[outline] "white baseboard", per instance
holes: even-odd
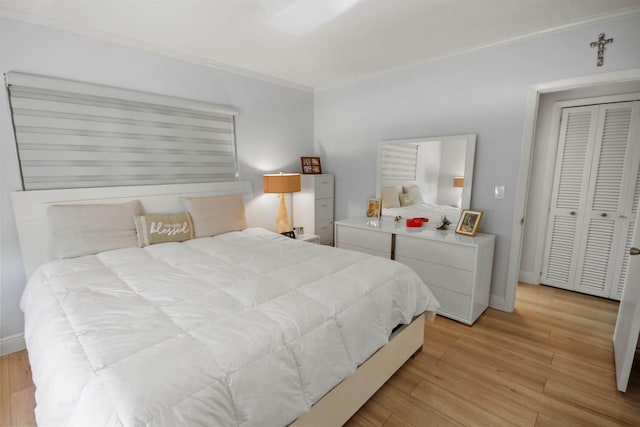
[[[540,284],[540,275],[539,273],[529,272],[521,270],[520,269],[519,276],[519,281],[524,283],[531,284]]]
[[[499,310],[504,311],[509,311],[506,307],[505,298],[501,296],[491,295],[490,296],[489,307]]]
[[[26,345],[23,334],[16,334],[8,337],[0,338],[0,356],[4,356],[8,354],[20,351],[25,349]]]

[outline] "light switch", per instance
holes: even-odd
[[[494,198],[497,199],[504,199],[505,190],[505,186],[503,185],[496,185],[494,188]]]

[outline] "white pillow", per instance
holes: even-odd
[[[409,194],[405,193],[400,193],[399,196],[401,206],[409,206],[414,204],[415,202],[414,200]]]
[[[195,231],[195,238],[208,237],[232,231],[239,231],[247,228],[247,225],[243,200],[243,195],[239,193],[237,194],[197,198],[180,198],[184,204],[186,209],[191,216]]]
[[[409,197],[413,199],[414,203],[422,203],[423,199],[419,186],[415,185],[410,185],[406,186],[403,186],[403,191],[404,193],[409,195]]]
[[[57,205],[48,206],[47,213],[56,254],[58,258],[68,258],[93,254],[109,250],[138,246],[134,216],[143,214],[144,210],[139,200],[134,200],[126,203],[116,204]]]
[[[393,208],[400,207],[400,203],[397,189],[393,186],[386,186],[381,188],[382,208]]]

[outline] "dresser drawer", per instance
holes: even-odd
[[[401,256],[425,261],[448,266],[469,271],[473,271],[475,266],[475,258],[476,248],[468,246],[457,245],[436,241],[397,235],[395,250],[396,257]]]
[[[334,241],[334,232],[333,223],[332,219],[327,221],[320,221],[315,223],[314,234],[318,235],[320,240],[320,244],[328,245],[333,247]]]
[[[469,296],[460,294],[435,286],[431,286],[430,289],[440,304],[441,305],[437,312],[445,316],[450,317],[468,324],[472,324],[471,315],[471,299]]]
[[[357,246],[349,244],[342,242],[338,242],[338,247],[344,249],[352,250],[365,253],[372,255],[378,256],[389,259],[391,258],[390,252],[384,252],[378,251],[371,249]]]
[[[333,198],[334,194],[334,175],[328,175],[326,176],[322,176],[316,177],[315,188],[315,199]]]
[[[339,226],[336,233],[336,237],[338,241],[339,247],[344,243],[362,248],[373,250],[380,253],[390,254],[391,248],[391,243],[392,235],[388,233],[377,232],[372,230],[360,229],[349,227]]]
[[[318,199],[315,201],[314,212],[314,217],[316,222],[321,221],[333,220],[334,207],[333,204],[334,203],[333,199]]]
[[[471,296],[473,292],[473,283],[474,277],[473,272],[454,268],[440,264],[436,264],[398,255],[396,253],[395,260],[400,262],[412,268],[429,287],[435,286],[459,293]]]

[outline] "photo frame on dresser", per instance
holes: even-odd
[[[369,198],[368,201],[366,214],[366,218],[369,219],[379,219],[381,215],[381,199],[377,198]]]
[[[301,157],[301,166],[303,174],[322,174],[322,169],[321,164],[320,157]]]
[[[479,225],[483,215],[482,211],[467,210],[465,209],[462,213],[459,221],[455,231],[456,233],[471,236],[475,236],[477,232]]]

